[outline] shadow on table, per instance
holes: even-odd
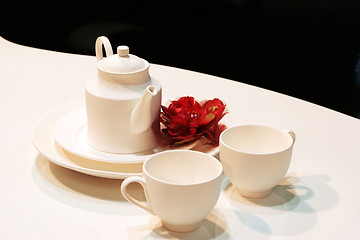
[[[339,199],[338,193],[330,184],[331,178],[324,175],[312,175],[308,176],[295,177],[291,176],[283,179],[270,195],[264,198],[254,199],[241,196],[235,187],[231,184],[227,178],[223,181],[223,186],[225,197],[229,198],[230,202],[236,209],[233,214],[242,222],[245,229],[249,229],[267,235],[292,236],[302,234],[309,231],[315,227],[318,221],[318,212],[327,210],[332,208],[338,203]]]
[[[221,240],[225,240],[231,238],[226,230],[227,226],[225,219],[218,211],[214,210],[213,213],[208,216],[201,222],[201,226],[197,230],[190,232],[184,233],[174,232],[167,229],[162,226],[159,218],[155,216],[152,217],[147,225],[140,225],[127,228],[128,236],[129,239],[149,239],[147,238],[156,239],[211,239],[215,238]]]
[[[280,182],[278,186],[275,187],[270,195],[266,197],[262,198],[250,198],[240,195],[238,191],[235,186],[231,184],[228,179],[224,184],[225,194],[232,200],[239,203],[247,205],[256,205],[266,207],[276,208],[278,209],[290,211],[297,207],[300,203],[300,199],[297,195],[294,186],[289,182],[287,177]],[[300,187],[307,192],[305,194],[309,196],[314,195],[311,189],[303,187]]]
[[[312,175],[308,176],[296,177],[290,176],[285,178],[275,187],[270,195],[264,198],[259,198],[257,199],[244,197],[240,195],[236,188],[231,184],[227,178],[223,183],[223,188],[226,196],[227,196],[231,199],[233,203],[241,203],[241,205],[258,206],[284,211],[300,212],[305,213],[313,213],[326,210],[331,208],[337,204],[339,197],[337,192],[328,183],[331,179],[330,177],[323,175]]]
[[[123,180],[114,179],[110,179],[92,176],[84,174],[56,165],[49,161],[43,156],[39,154],[36,160],[36,167],[39,172],[48,182],[54,186],[70,192],[75,192],[87,196],[94,198],[105,200],[118,201],[126,201],[123,197],[120,191],[120,186]],[[145,201],[145,198],[142,187],[138,184],[129,184],[128,189],[129,193],[136,198],[141,201]]]
[[[138,214],[139,207],[133,206],[124,199],[120,191],[120,186],[123,180],[109,179],[96,177],[80,173],[54,164],[48,160],[42,155],[38,153],[33,171],[34,178],[40,188],[50,196],[55,199],[64,203],[80,208],[92,211],[108,212],[114,214],[119,214],[124,215],[129,214],[134,215]],[[226,231],[227,225],[224,219],[214,210],[216,214],[210,214],[202,223],[200,228],[195,231],[188,233],[179,233],[170,231],[162,227],[159,219],[155,216],[151,219],[157,219],[150,222],[148,226],[136,226],[129,228],[129,234],[145,234],[154,237],[164,238],[199,239],[211,239],[215,237],[219,239],[228,239],[229,235]],[[140,185],[135,183],[128,186],[128,192],[140,201],[146,201],[144,194],[143,189]],[[126,208],[118,206],[128,204]]]

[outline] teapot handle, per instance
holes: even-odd
[[[103,59],[103,53],[102,46],[104,46],[106,54],[106,57],[113,55],[113,52],[111,44],[108,38],[104,36],[99,36],[101,37],[98,37],[95,44],[96,60],[99,61]]]

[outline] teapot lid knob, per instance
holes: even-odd
[[[127,46],[121,45],[123,46],[118,46],[117,48],[117,52],[120,57],[128,57],[129,53],[129,47]]]

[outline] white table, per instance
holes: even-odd
[[[127,202],[123,199],[119,190],[121,180],[95,177],[64,168],[50,162],[35,149],[31,140],[31,133],[37,121],[42,115],[59,106],[83,98],[85,83],[96,75],[96,57],[59,53],[16,45],[0,38],[0,192],[0,239],[160,239],[164,238],[215,239],[357,239],[360,232],[360,194],[359,190],[360,174],[360,120],[304,101],[263,89],[213,76],[154,64],[150,68],[151,75],[161,81],[164,95],[174,97],[191,95],[200,100],[218,97],[226,102],[230,113],[222,120],[229,126],[240,124],[264,124],[295,131],[297,135],[291,166],[286,177],[268,199],[252,200],[239,196],[224,176],[223,190],[215,209],[206,219],[199,230],[185,234],[169,232],[162,228],[158,218]],[[140,199],[144,198],[141,187],[134,185],[132,190]]]

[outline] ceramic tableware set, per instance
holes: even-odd
[[[159,115],[162,102],[162,87],[160,82],[150,76],[149,71],[150,64],[145,60],[129,53],[128,46],[119,46],[115,55],[109,40],[102,36],[97,39],[95,45],[98,73],[98,77],[86,83],[85,106],[81,103],[64,106],[46,115],[38,124],[33,133],[34,144],[41,153],[56,164],[96,176],[125,179],[121,186],[121,192],[128,201],[156,215],[161,219],[162,225],[170,230],[181,232],[193,231],[199,227],[202,220],[215,208],[221,189],[221,177],[223,171],[242,196],[255,198],[264,197],[270,194],[273,187],[277,185],[285,175],[289,166],[295,138],[294,132],[281,130],[266,126],[254,125],[243,125],[229,128],[220,135],[220,146],[203,153],[192,146],[187,149],[174,149],[159,147],[160,131]],[[147,204],[138,201],[127,192],[126,187],[133,182],[137,182],[144,188]],[[219,151],[220,161],[213,157]],[[118,173],[109,171],[114,168],[120,169]],[[102,57],[104,48],[106,57]]]

